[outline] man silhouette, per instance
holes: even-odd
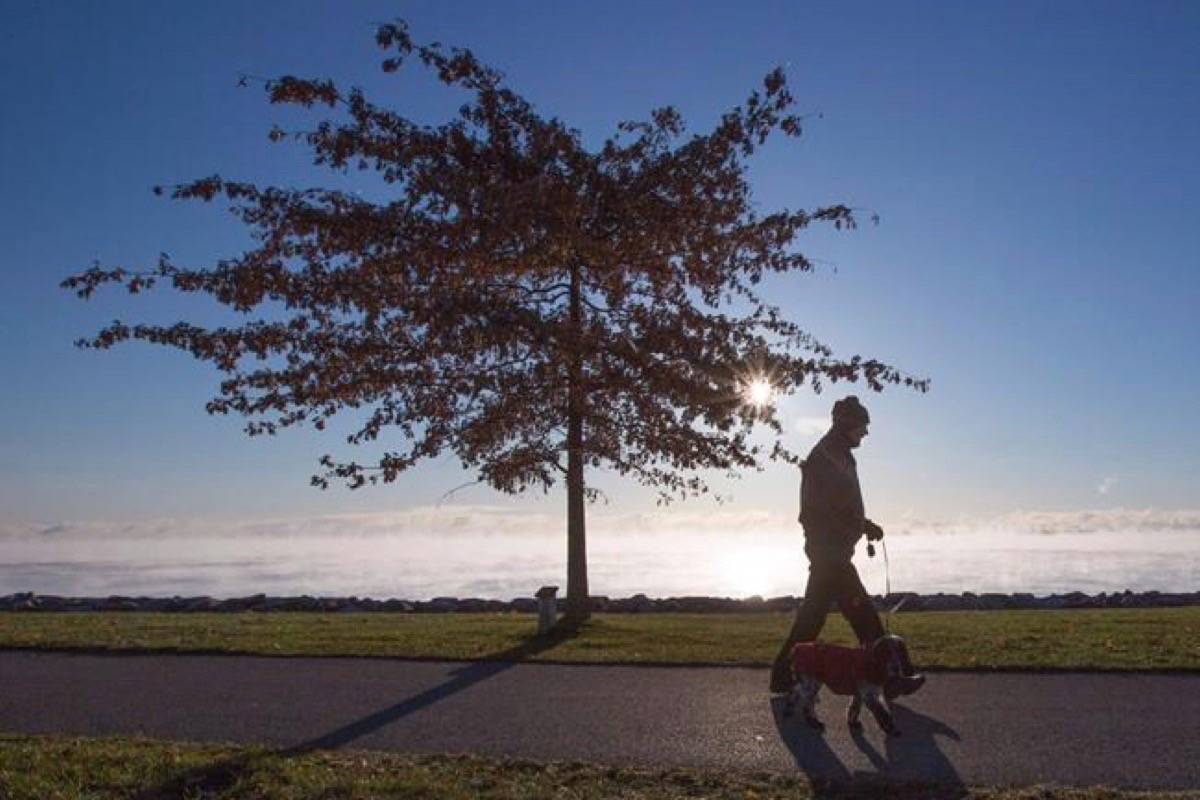
[[[810,562],[808,582],[791,630],[774,662],[770,682],[771,693],[784,693],[792,688],[789,654],[796,643],[814,641],[823,628],[831,602],[835,600],[862,644],[869,644],[885,634],[882,623],[851,561],[856,543],[865,535],[869,542],[883,538],[883,529],[865,516],[855,459],[850,451],[858,447],[868,431],[869,413],[855,395],[836,401],[832,410],[832,427],[814,447],[802,465],[799,520],[805,533],[805,552]],[[913,676],[911,664],[905,664],[905,676],[898,685],[899,694],[913,693],[924,681],[923,676]]]

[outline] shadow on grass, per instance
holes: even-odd
[[[815,798],[918,798],[936,800],[957,800],[970,794],[951,761],[940,748],[935,737],[946,736],[956,741],[960,738],[956,731],[945,724],[897,704],[890,705],[894,719],[901,735],[885,737],[885,753],[880,753],[861,731],[851,731],[850,737],[856,747],[866,756],[874,771],[860,770],[851,771],[827,742],[837,722],[827,721],[828,730],[822,733],[807,725],[800,716],[785,718],[782,714],[782,699],[772,698],[772,711],[780,737],[809,781]],[[865,724],[870,725],[874,720],[866,719]]]
[[[218,794],[232,787],[253,770],[274,760],[305,754],[316,750],[335,749],[505,671],[515,665],[579,635],[580,625],[561,620],[547,635],[534,637],[514,647],[484,656],[484,660],[466,663],[452,670],[450,679],[414,696],[310,740],[282,750],[238,756],[174,774],[167,781],[138,793],[137,800],[153,800],[186,796]]]

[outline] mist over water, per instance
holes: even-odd
[[[324,519],[317,527],[285,526],[202,533],[160,524],[156,527],[92,529],[59,526],[0,531],[0,595],[19,591],[78,596],[137,595],[172,596],[316,595],[419,599],[444,596],[508,599],[529,595],[546,583],[565,588],[566,541],[563,532],[510,530],[501,524],[493,534],[456,523],[455,529],[430,532],[396,524],[357,526],[354,533],[328,534],[331,523]],[[967,530],[901,528],[886,537],[891,589],[922,592],[1032,592],[1194,591],[1200,588],[1200,530],[1185,524],[1118,529],[1091,521],[1090,525],[1059,524],[1052,533],[1025,519],[1020,530],[995,524]],[[794,526],[715,530],[603,528],[588,532],[591,594],[620,597],[641,593],[654,597],[701,595],[736,597],[802,595],[807,571],[801,530]],[[882,548],[869,560],[861,543],[855,561],[870,593],[884,594],[887,582]]]

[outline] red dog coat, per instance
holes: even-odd
[[[831,645],[818,642],[807,642],[794,645],[792,653],[793,678],[798,680],[801,675],[810,675],[825,685],[833,692],[840,695],[854,695],[858,686],[864,680],[874,683],[883,683],[882,675],[873,674],[879,671],[872,669],[868,662],[866,649]]]

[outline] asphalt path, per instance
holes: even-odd
[[[212,655],[102,655],[3,650],[0,654],[0,732],[138,735],[177,740],[265,744],[285,748],[383,749],[427,753],[471,753],[545,760],[583,760],[614,764],[774,770],[844,781],[870,775],[968,785],[1058,784],[1163,789],[1200,788],[1200,674],[1014,673],[933,673],[923,691],[896,703],[894,711],[902,735],[885,737],[864,709],[864,733],[852,736],[844,722],[845,699],[823,691],[818,709],[828,728],[820,735],[798,719],[782,719],[778,702],[767,696],[765,669],[701,667],[568,666],[490,662],[456,663],[344,658],[277,658]]]

